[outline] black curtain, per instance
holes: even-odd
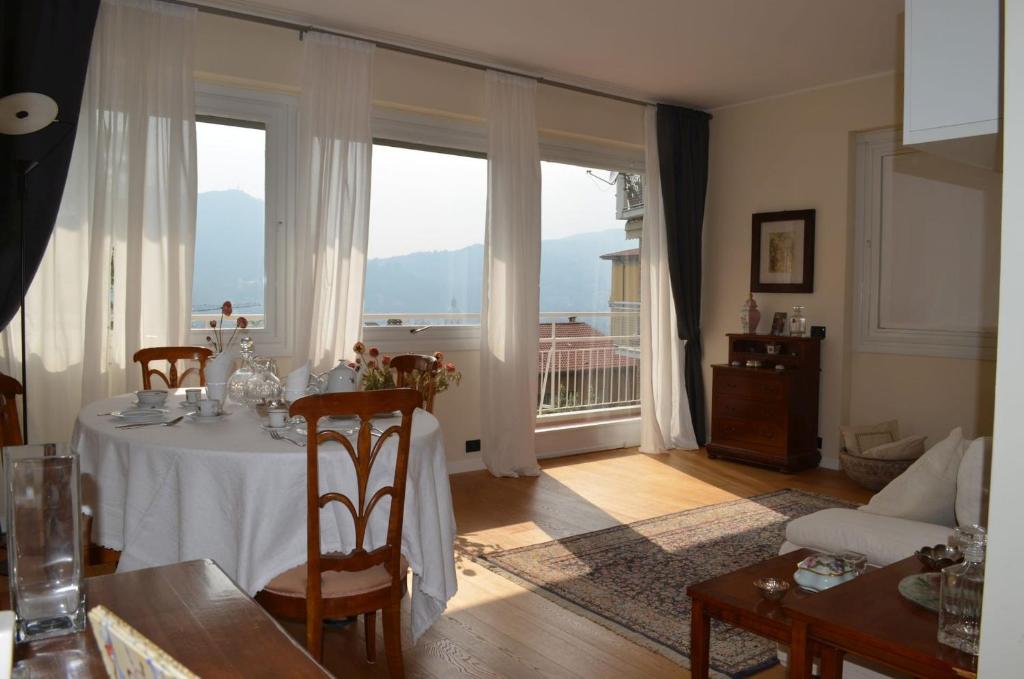
[[[707,443],[700,326],[701,313],[702,233],[708,173],[709,132],[710,115],[701,111],[659,104],[657,108],[657,139],[661,182],[667,237],[669,271],[678,325],[678,338],[686,340],[685,359],[685,384],[692,422],[698,445]]]
[[[59,110],[57,122],[37,132],[18,136],[0,135],[0,330],[6,327],[16,313],[20,303],[20,279],[23,262],[26,287],[32,280],[49,242],[63,191],[74,141],[93,32],[100,0],[4,0],[0,15],[2,43],[0,50],[0,96],[22,92],[40,92],[56,100]],[[24,263],[21,257],[20,228],[20,209],[24,209]],[[25,204],[21,205],[19,194],[22,180],[25,186]]]

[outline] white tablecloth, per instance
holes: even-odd
[[[210,557],[246,591],[253,595],[278,574],[306,561],[306,450],[285,441],[276,441],[260,428],[260,418],[239,406],[219,422],[196,422],[188,418],[175,426],[117,430],[115,418],[97,415],[127,407],[134,397],[122,396],[89,404],[80,412],[71,443],[80,456],[84,500],[94,512],[93,541],[122,552],[118,572]],[[442,437],[438,422],[429,412],[417,411],[414,417],[404,517],[402,549],[413,573],[410,626],[414,641],[441,615],[457,587],[454,559],[455,525]],[[350,459],[339,444],[329,443],[320,448],[320,491],[337,490],[355,497],[355,472]],[[348,510],[334,502],[321,513],[322,547],[325,551],[348,551],[354,547],[354,528]],[[386,443],[371,477],[368,495],[393,479],[396,436]],[[367,532],[368,549],[384,543],[390,500],[384,500],[374,509]],[[178,415],[180,396],[171,395],[167,406],[172,415]],[[398,418],[376,422],[379,428],[398,422]]]

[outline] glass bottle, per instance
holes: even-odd
[[[789,321],[790,327],[790,336],[800,337],[804,336],[806,332],[806,319],[804,315],[804,306],[793,306],[793,312]]]
[[[984,580],[984,538],[979,538],[966,545],[964,562],[950,566],[942,570],[940,584],[940,603],[938,633],[939,642],[973,655],[978,655],[979,649],[982,600]]]
[[[250,336],[246,335],[239,339],[241,365],[228,379],[228,398],[233,402],[240,405],[245,404],[245,385],[254,373],[252,362],[254,357],[254,341]]]
[[[275,373],[275,364],[272,359],[261,357],[252,358],[253,374],[245,384],[245,404],[258,410],[264,408],[272,401],[280,400],[282,393],[281,381]]]

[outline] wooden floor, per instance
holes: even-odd
[[[684,452],[650,456],[628,449],[580,455],[545,461],[540,477],[495,479],[486,472],[465,473],[450,477],[458,529],[456,557],[460,589],[443,617],[414,645],[405,638],[406,675],[412,679],[575,677],[591,679],[614,678],[688,677],[688,672],[669,661],[476,565],[467,555],[483,551],[523,546],[697,507],[786,488],[802,489],[863,503],[870,495],[837,472],[821,469],[788,475],[709,458],[702,452]],[[361,623],[326,632],[324,664],[337,676],[354,679],[388,676],[381,635],[378,629],[378,663],[366,664]],[[286,622],[287,630],[302,643],[303,626]],[[761,679],[784,677],[778,666],[757,676]],[[6,578],[0,578],[0,592],[6,591]],[[403,622],[407,629],[408,598]]]
[[[701,452],[645,456],[634,449],[587,454],[545,461],[539,478],[497,479],[482,471],[451,476],[458,531],[457,558],[459,590],[445,614],[414,647],[406,640],[405,660],[407,676],[425,678],[569,677],[610,678],[688,677],[688,673],[675,664],[480,567],[465,556],[469,553],[528,545],[691,508],[787,488],[797,488],[863,503],[870,495],[837,472],[822,469],[788,475],[708,458]],[[364,662],[361,625],[326,634],[325,664],[337,677],[387,677],[387,667],[382,655],[374,666]],[[784,676],[779,667],[758,675],[764,679]],[[302,626],[289,625],[289,631],[301,638]]]

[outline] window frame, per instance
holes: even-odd
[[[462,116],[443,117],[413,111],[375,107],[372,122],[374,142],[438,152],[447,152],[486,157],[488,143],[486,121]],[[596,140],[541,130],[539,136],[540,160],[634,173],[644,173],[644,149],[629,144],[613,145],[600,143]],[[385,352],[406,351],[429,353],[436,351],[474,351],[480,348],[480,324],[455,326],[432,326],[429,330],[414,334],[410,332],[415,326],[362,326],[363,340]]]
[[[261,123],[266,131],[264,266],[264,328],[248,330],[260,354],[275,356],[290,356],[294,345],[294,304],[289,303],[294,297],[294,207],[297,131],[297,101],[294,96],[242,87],[208,83],[196,81],[195,86],[196,116]],[[207,330],[189,328],[189,339],[193,344],[206,346]]]

